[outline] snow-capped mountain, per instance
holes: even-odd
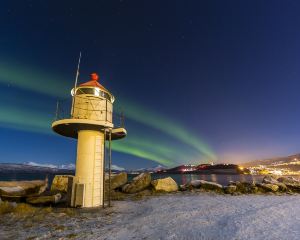
[[[125,168],[115,165],[112,164],[111,167],[112,170],[119,171],[125,171]]]
[[[70,164],[55,165],[51,164],[43,164],[32,162],[26,162],[22,164],[26,165],[40,167],[44,167],[56,169],[67,170],[75,170],[75,164],[70,163]],[[125,171],[125,168],[116,165],[112,165],[111,168],[112,170],[119,171]]]
[[[158,166],[147,168],[142,168],[134,170],[134,172],[157,172],[168,168],[164,167],[166,166],[159,165]]]
[[[26,173],[41,173],[60,174],[74,174],[74,170],[72,169],[67,169],[68,166],[61,168],[57,168],[57,166],[56,165],[48,164],[42,164],[32,163],[28,164],[28,163],[23,164],[17,163],[0,163],[0,173],[15,173],[19,172]]]
[[[66,164],[58,165],[43,163],[29,162],[25,162],[22,164],[26,165],[38,167],[42,167],[58,169],[73,170],[75,170],[75,164],[69,163],[71,164]]]

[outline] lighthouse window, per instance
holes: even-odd
[[[93,88],[81,88],[77,90],[76,95],[84,94],[88,94],[96,96],[98,96],[108,99],[110,102],[111,100],[111,98],[109,94],[96,88],[97,89]]]
[[[88,94],[95,95],[94,90],[93,88],[81,88],[77,90],[76,95],[84,94]]]

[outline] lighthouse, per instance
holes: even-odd
[[[71,90],[72,102],[70,113],[67,117],[59,118],[58,115],[52,125],[53,131],[63,136],[77,139],[77,145],[76,168],[71,187],[71,200],[70,205],[74,207],[97,207],[103,205],[104,201],[104,194],[105,168],[104,164],[105,152],[105,144],[108,140],[111,147],[111,140],[117,140],[125,137],[127,133],[123,126],[119,127],[114,127],[113,116],[113,105],[115,98],[104,86],[99,83],[99,77],[97,73],[90,74],[90,80],[75,87]]]

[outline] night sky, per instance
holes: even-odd
[[[124,111],[128,137],[113,144],[113,164],[130,169],[160,165],[173,166],[185,163],[222,162],[242,162],[261,158],[287,155],[300,152],[300,133],[299,129],[300,111],[300,2],[287,0],[229,1],[191,1],[145,1],[141,0],[131,1],[27,1],[1,1],[0,16],[0,162],[30,162],[60,164],[75,163],[76,141],[54,134],[51,129],[51,123],[54,117],[57,100],[71,99],[70,91],[74,83],[79,52],[82,51],[79,82],[88,81],[90,72],[99,72],[101,83],[116,96],[116,108]]]

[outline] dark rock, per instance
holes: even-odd
[[[229,181],[228,186],[232,186],[230,185],[236,186],[240,184],[240,182],[238,181],[234,182],[236,181]]]
[[[257,184],[257,186],[263,189],[267,192],[277,192],[279,188],[279,186],[275,184],[261,183],[262,184]]]
[[[300,185],[300,180],[297,179],[293,177],[281,177],[277,179],[279,180],[278,181],[283,183],[287,185]]]
[[[187,191],[188,189],[189,188],[185,185],[179,185],[179,191]]]
[[[196,188],[200,188],[201,184],[203,180],[193,180],[188,184],[186,185],[189,187]]]
[[[38,195],[44,192],[46,189],[48,185],[48,181],[47,179],[44,181],[40,180],[28,181],[1,181],[0,184],[0,196],[11,197],[23,197],[33,195]]]
[[[288,188],[287,187],[284,183],[279,182],[275,184],[279,187],[279,191],[284,192],[286,192]]]
[[[291,190],[296,192],[300,192],[300,180],[297,179],[293,177],[282,177],[278,178],[279,179],[277,180],[281,183],[285,184],[287,188]]]
[[[278,181],[279,177],[278,177],[274,175],[268,175],[270,176],[265,176],[262,182],[262,183],[267,184],[271,184],[276,185],[280,188],[277,189],[282,192],[285,192],[287,190],[287,186],[282,182]],[[281,181],[284,181],[283,177],[282,179],[281,177]]]
[[[47,196],[42,196],[30,197],[26,198],[26,202],[30,204],[36,205],[42,205],[55,204],[61,201],[62,195],[60,193],[56,193],[58,194]]]
[[[232,194],[232,193],[236,192],[237,186],[233,185],[229,185],[224,187],[224,192],[228,194]]]
[[[197,189],[199,189],[203,191],[204,190],[214,190],[219,192],[223,192],[223,186],[217,183],[213,182],[211,182],[203,180],[194,180],[188,183],[183,186],[181,186],[181,189],[188,190],[194,191],[192,190]]]
[[[221,192],[223,192],[223,186],[217,183],[205,181],[206,180],[199,180],[200,182],[200,188],[206,190],[213,190]]]
[[[241,193],[246,194],[257,193],[258,189],[255,185],[255,184],[247,182],[236,182],[235,185],[237,187],[236,191]]]
[[[150,173],[142,173],[140,174],[134,178],[133,179],[131,183],[127,184],[122,187],[122,191],[126,193],[135,193],[141,191],[150,186],[151,181],[151,177]]]

